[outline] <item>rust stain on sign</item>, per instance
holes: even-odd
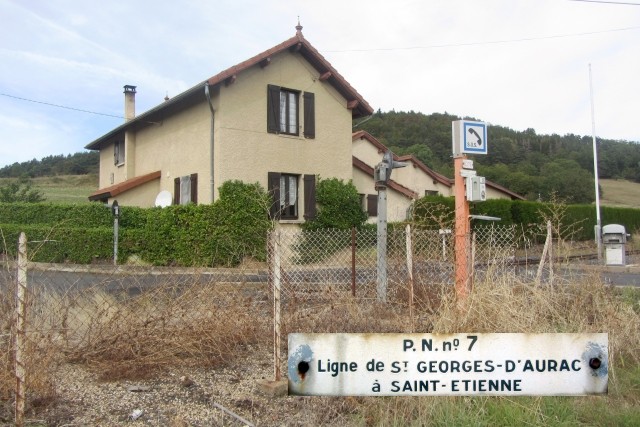
[[[608,386],[608,337],[607,333],[585,334],[480,334],[468,333],[464,334],[290,334],[288,368],[289,394],[342,396],[353,395],[568,395],[606,394]]]

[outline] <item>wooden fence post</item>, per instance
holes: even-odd
[[[24,360],[25,342],[26,299],[27,279],[27,243],[25,233],[23,232],[19,235],[18,252],[18,265],[16,295],[15,332],[15,374],[16,378],[15,419],[15,425],[19,427],[24,426],[24,420],[26,393],[26,369]]]

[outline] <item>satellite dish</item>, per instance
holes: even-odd
[[[170,192],[165,190],[162,190],[157,196],[155,200],[155,206],[158,207],[163,207],[170,206],[172,203],[172,196]]]

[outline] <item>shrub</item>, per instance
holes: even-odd
[[[317,214],[315,218],[304,223],[302,228],[306,230],[331,229],[339,229],[343,230],[362,227],[367,219],[367,214],[363,211],[361,206],[360,197],[356,188],[350,180],[348,183],[336,178],[318,180],[316,191],[316,199],[318,206]]]

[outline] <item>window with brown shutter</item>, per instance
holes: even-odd
[[[174,204],[180,204],[185,205],[190,203],[197,204],[197,184],[198,182],[197,173],[193,174],[174,178]]]
[[[298,175],[272,172],[268,172],[268,191],[272,198],[272,204],[270,208],[270,214],[273,219],[298,219],[299,215],[299,211],[298,182],[300,177]]]
[[[303,96],[304,120],[304,136],[311,139],[315,138],[315,106],[314,93],[305,92]]]
[[[304,175],[304,216],[307,221],[316,217],[316,175]]]
[[[274,85],[267,85],[267,131],[270,133],[278,133],[292,135],[299,135],[299,91],[284,88]]]

